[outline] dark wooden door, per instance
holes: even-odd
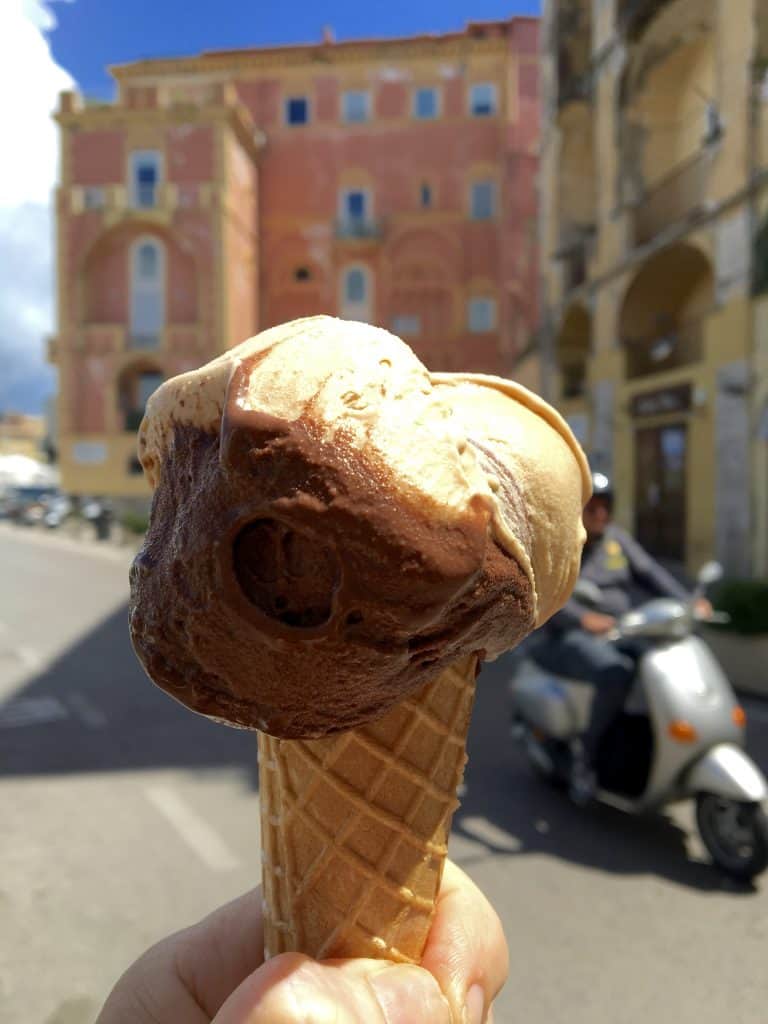
[[[687,431],[686,424],[673,424],[661,427],[643,428],[636,431],[636,464],[635,487],[636,537],[649,552],[661,558],[685,561],[686,479]]]

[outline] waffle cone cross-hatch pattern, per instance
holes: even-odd
[[[460,661],[377,720],[353,730],[317,740],[282,740],[259,732],[263,892],[265,907],[265,955],[295,950],[317,958],[372,957],[404,962],[419,962],[434,913],[447,847],[447,839],[466,760],[465,747],[475,690],[477,656]]]

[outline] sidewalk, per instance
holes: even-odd
[[[716,629],[703,628],[701,633],[702,637],[709,646],[725,672],[734,688],[741,693],[768,699],[768,634],[747,636]]]
[[[98,540],[92,525],[82,520],[68,520],[59,527],[52,529],[41,526],[29,526],[21,525],[5,520],[0,520],[0,531],[6,534],[17,534],[37,543],[73,549],[88,549],[89,553],[100,553],[109,557],[131,559],[143,543],[143,536],[131,533],[116,524],[111,529],[109,539]]]

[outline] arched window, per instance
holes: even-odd
[[[372,290],[370,269],[364,266],[357,265],[346,268],[342,273],[341,288],[341,315],[347,318],[364,321],[368,321],[371,317],[372,305]]]
[[[118,379],[118,398],[119,406],[123,419],[123,429],[133,432],[138,429],[142,419],[148,399],[164,380],[163,374],[157,367],[150,364],[141,363],[124,368]]]
[[[158,348],[165,320],[165,253],[163,244],[155,238],[142,238],[135,243],[131,250],[130,323],[130,343],[133,348],[149,349]]]

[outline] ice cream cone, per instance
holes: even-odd
[[[459,661],[380,718],[362,727],[317,740],[281,740],[260,732],[259,740],[263,891],[265,904],[265,956],[295,950],[317,958],[371,957],[419,963],[433,917],[447,849],[447,840],[466,758],[465,747],[474,696],[478,658],[474,655]]]

